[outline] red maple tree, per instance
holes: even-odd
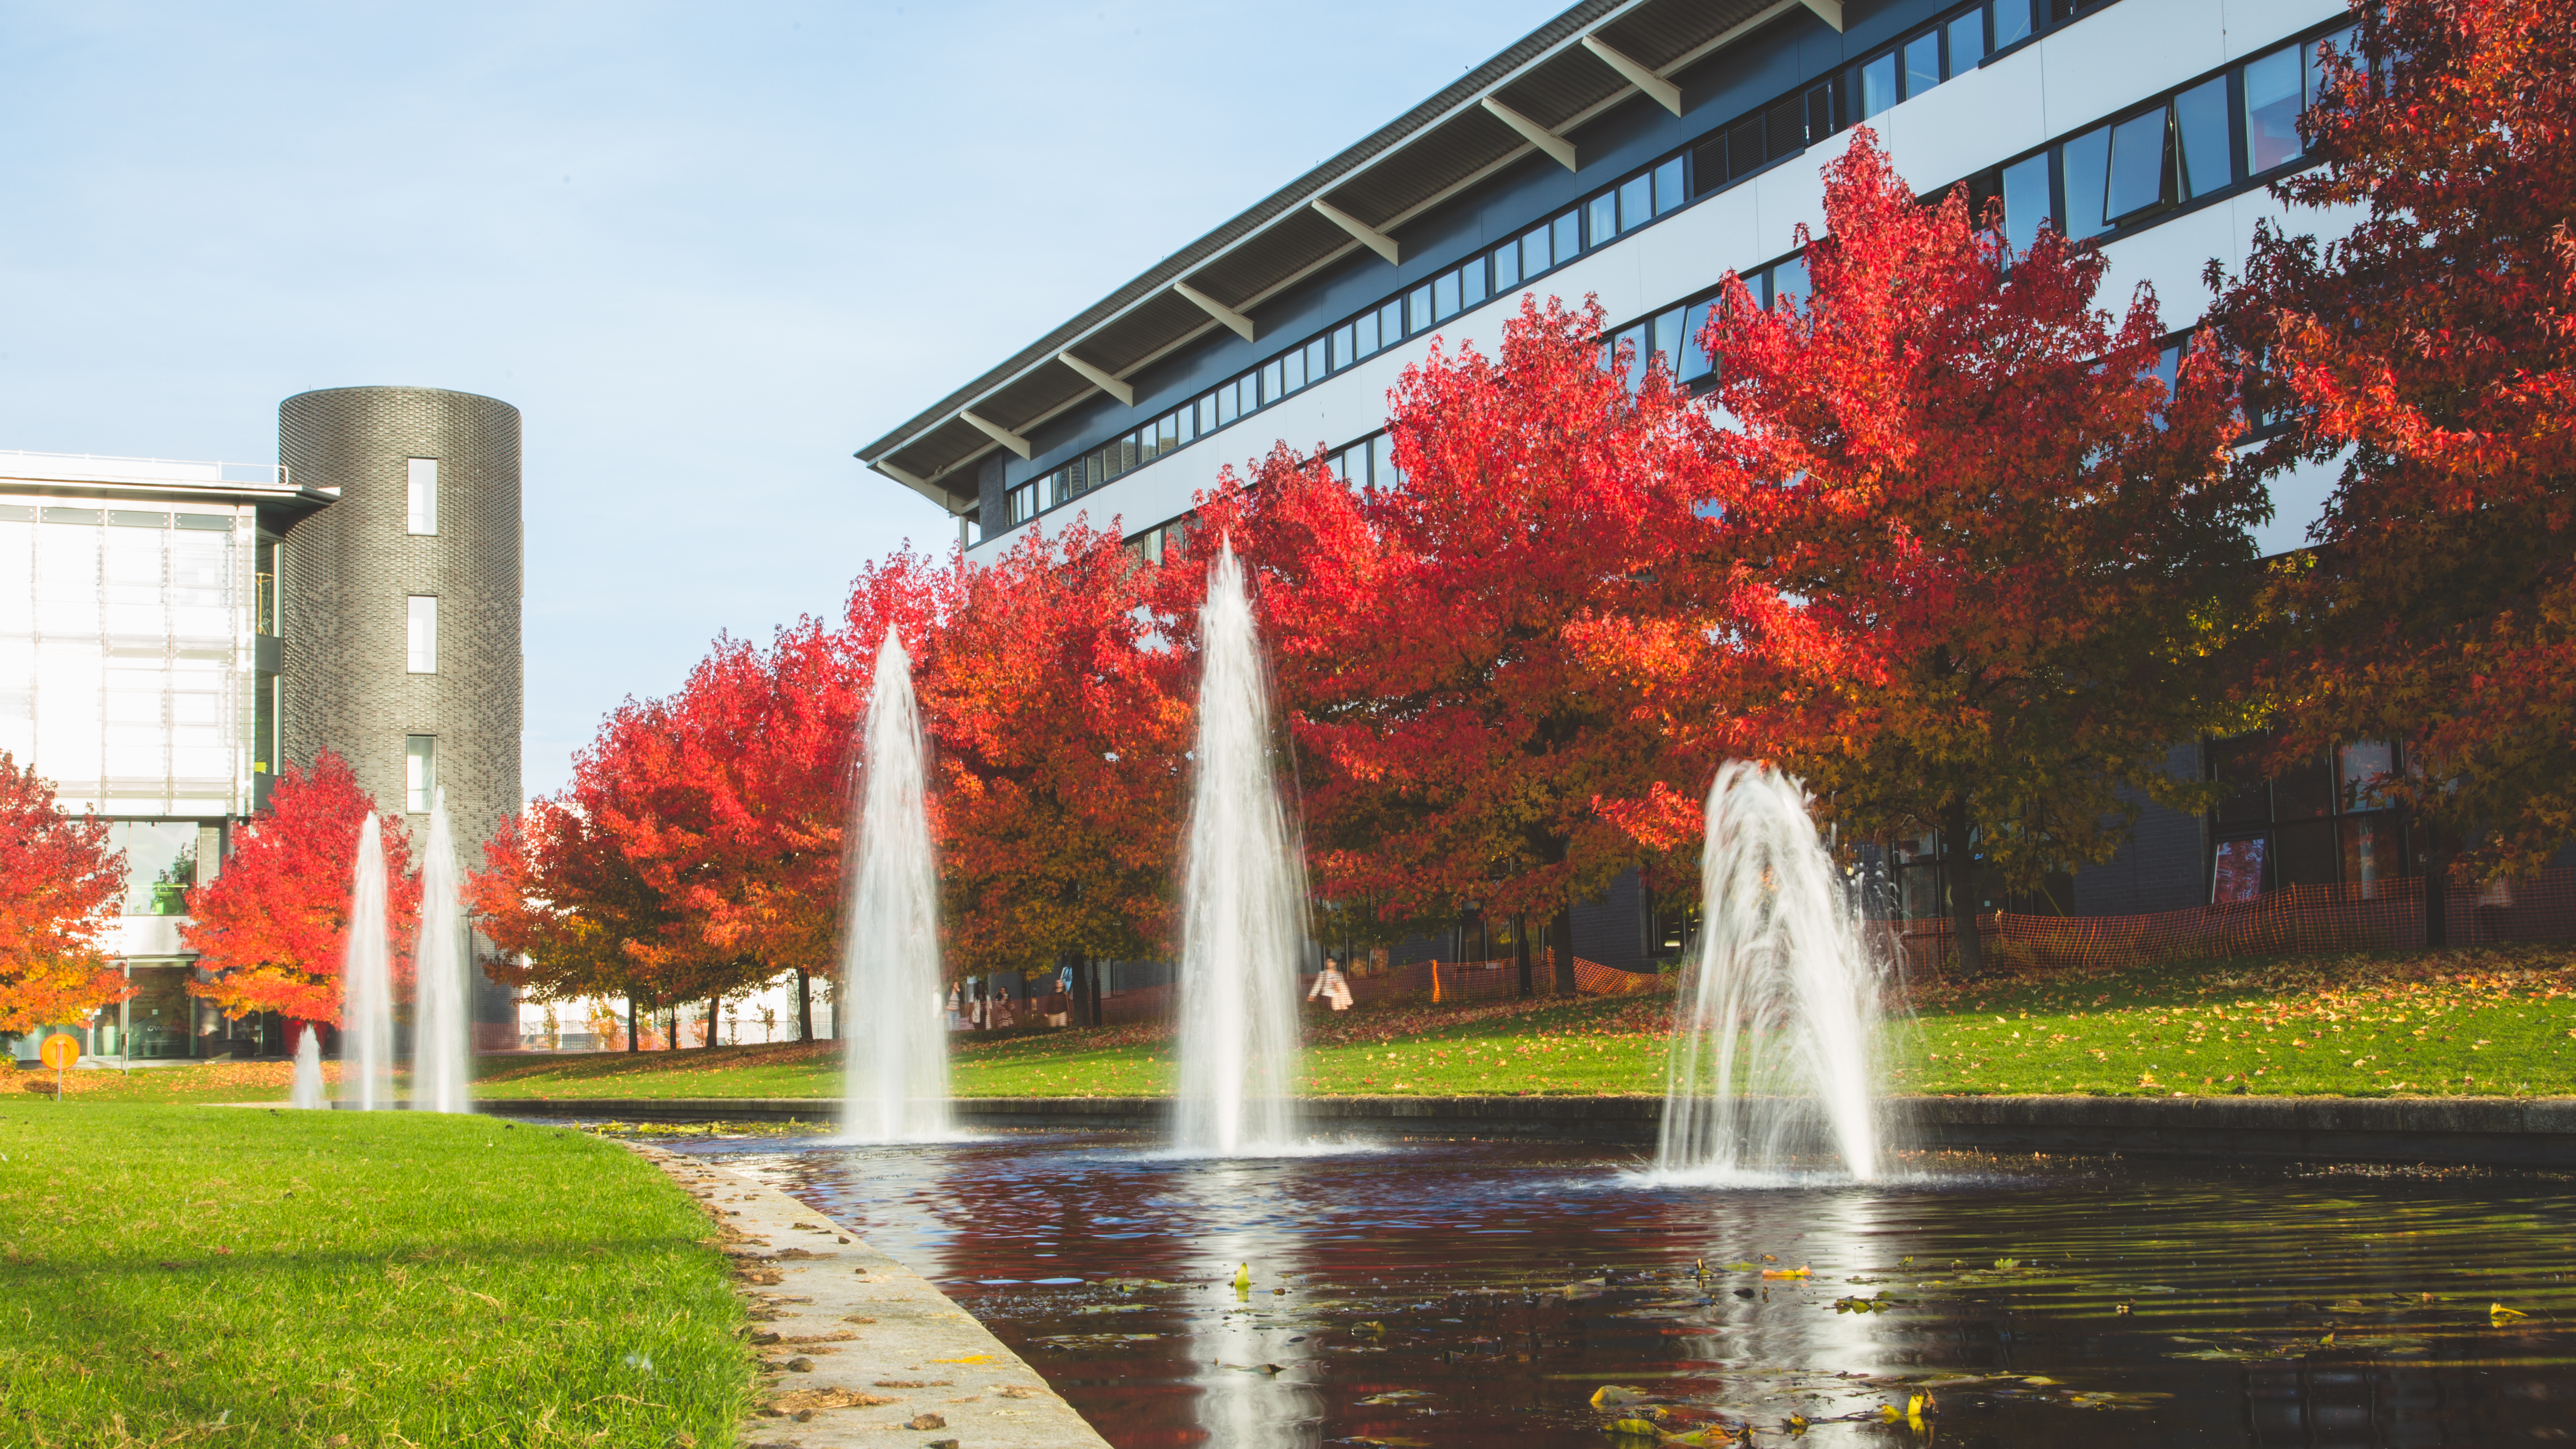
[[[1401,484],[1353,489],[1316,457],[1274,451],[1243,489],[1208,500],[1200,537],[1230,529],[1262,584],[1258,608],[1297,749],[1313,882],[1328,901],[1365,900],[1394,922],[1474,909],[1489,919],[1541,922],[1556,962],[1556,988],[1573,990],[1570,908],[1654,854],[1599,809],[1604,798],[1644,797],[1659,783],[1690,789],[1698,755],[1731,732],[1723,716],[1674,727],[1600,648],[1603,637],[1673,612],[1672,593],[1724,526],[1694,508],[1715,492],[1706,415],[1663,367],[1625,355],[1602,367],[1601,311],[1526,300],[1494,356],[1441,350],[1404,373],[1392,397],[1390,431]],[[1515,932],[1527,990],[1529,930]]]
[[[110,846],[107,822],[91,817],[72,818],[59,809],[52,784],[0,751],[0,1031],[25,1032],[42,1025],[81,1023],[99,1008],[125,999],[130,993],[122,975],[109,965],[98,943],[115,916],[128,871],[123,854]]]
[[[380,813],[343,758],[326,750],[318,755],[309,772],[290,762],[276,783],[268,807],[247,823],[217,877],[194,890],[183,938],[210,979],[187,988],[231,1016],[273,1011],[295,1019],[340,1025],[344,963],[361,826],[374,813],[387,869],[388,942],[398,983],[408,980],[422,887],[410,864],[409,836],[401,818]]]
[[[1052,969],[1058,958],[1071,958],[1086,1021],[1096,992],[1097,961],[1146,955],[1168,940],[1189,708],[1175,692],[1167,647],[1143,611],[1155,570],[1121,545],[1118,535],[1077,521],[1042,539],[1035,529],[993,563],[966,569],[920,688],[926,726],[933,742],[947,955],[952,973]]]
[[[2403,739],[2412,769],[2375,787],[2414,808],[2428,877],[2427,926],[2441,940],[2443,879],[2462,848],[2488,873],[2533,869],[2576,834],[2576,428],[2576,103],[2576,25],[2557,0],[2389,0],[2362,11],[2362,53],[2380,58],[2374,74],[2340,54],[2302,128],[2320,165],[2273,186],[2287,203],[2360,218],[2331,244],[2264,226],[2217,314],[2247,356],[2264,360],[2253,404],[2287,424],[2255,457],[2264,470],[2341,459],[2341,473],[2309,556],[2284,572],[2279,603],[2295,634],[2266,681],[2281,709],[2280,764],[2353,740]]]
[[[1813,292],[1765,311],[1736,278],[1706,336],[1722,380],[1715,396],[1734,424],[1716,434],[1733,548],[1720,588],[1755,582],[1793,605],[1812,647],[1765,649],[1764,752],[1806,780],[1832,817],[1861,839],[1939,832],[1948,870],[1949,911],[1965,965],[1977,967],[1974,915],[1982,900],[2109,857],[2122,844],[2141,798],[2196,809],[2207,788],[2165,768],[2171,747],[2238,722],[2220,671],[2245,616],[2260,488],[2228,467],[2239,428],[2229,373],[2200,347],[2185,351],[2170,386],[2158,377],[2166,330],[2145,286],[2117,321],[2093,304],[2106,262],[2048,227],[2018,256],[1970,211],[1964,187],[1925,207],[1861,128],[1825,174],[1825,237],[1799,233]]]

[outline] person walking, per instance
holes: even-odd
[[[1314,1001],[1320,994],[1329,1004],[1331,1010],[1338,1012],[1348,1009],[1353,999],[1348,983],[1340,967],[1338,958],[1328,955],[1314,985],[1306,998]]]

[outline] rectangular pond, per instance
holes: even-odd
[[[1603,1446],[1624,1420],[1688,1442],[2003,1446],[2519,1444],[2576,1440],[2576,1213],[2563,1178],[2471,1171],[2146,1165],[2110,1161],[1913,1155],[1876,1185],[1789,1176],[1722,1187],[1655,1184],[1630,1153],[1545,1143],[1385,1140],[1268,1161],[1179,1160],[1138,1135],[1027,1133],[930,1146],[842,1146],[819,1140],[714,1138],[665,1144],[717,1157],[833,1215],[940,1286],[1033,1364],[1114,1444],[1125,1446]]]

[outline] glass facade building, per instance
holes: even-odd
[[[298,489],[278,467],[0,452],[0,750],[53,783],[63,810],[102,817],[128,864],[128,882],[106,945],[136,988],[133,998],[94,1017],[0,1040],[0,1048],[27,1057],[50,1030],[74,1031],[88,1055],[125,1059],[181,1058],[271,1048],[274,1023],[226,1020],[185,991],[192,967],[179,933],[194,890],[218,872],[234,826],[262,804],[277,758],[276,539],[292,521],[330,502],[329,496]]]

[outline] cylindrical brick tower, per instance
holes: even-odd
[[[338,500],[294,524],[281,543],[280,733],[284,758],[307,766],[323,748],[342,755],[381,809],[403,811],[420,841],[430,787],[442,785],[466,867],[479,867],[484,843],[501,820],[521,809],[522,651],[521,419],[517,408],[490,398],[429,387],[350,387],[301,393],[280,404],[280,454],[297,486],[338,490]],[[508,994],[477,979],[475,1018],[479,1046],[516,1045]]]

